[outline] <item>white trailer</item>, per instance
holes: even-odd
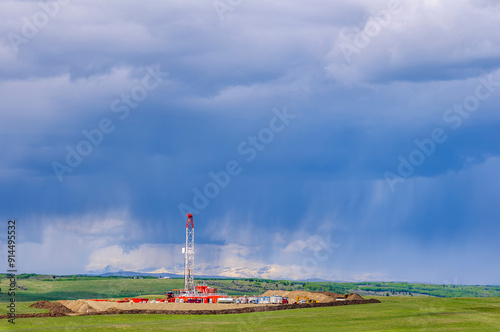
[[[230,304],[235,303],[235,299],[233,298],[229,298],[230,297],[226,298],[220,298],[218,299],[218,303],[225,304]]]
[[[274,304],[282,304],[283,302],[283,298],[282,296],[274,295],[276,296],[271,296],[269,300],[269,303]]]

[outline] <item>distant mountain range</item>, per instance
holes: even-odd
[[[156,268],[154,267],[143,269],[136,271],[132,271],[118,270],[109,265],[104,268],[100,270],[92,271],[87,272],[86,274],[91,275],[96,275],[105,277],[112,276],[132,277],[139,276],[167,277],[170,278],[182,278],[185,276],[182,274],[170,273],[167,269],[163,268]],[[197,275],[196,278],[207,278],[226,279],[229,277],[214,275]]]
[[[233,268],[205,265],[207,266],[200,266],[197,270],[199,274],[195,274],[195,278],[210,278],[225,279],[256,278],[263,279],[286,280],[308,282],[331,282],[332,280],[321,279],[317,278],[301,279],[292,279],[284,277],[272,278],[269,277],[268,272],[273,266],[266,266],[260,269],[252,269],[245,267],[237,267]],[[167,268],[163,267],[151,267],[134,271],[127,271],[109,265],[102,269],[94,271],[90,271],[86,274],[92,275],[107,276],[125,276],[129,277],[142,276],[166,277],[173,278],[183,278],[183,266],[175,266]]]
[[[143,276],[141,277],[148,276],[160,277],[177,278],[183,278],[183,275],[168,273],[139,272],[135,271],[128,271],[120,270],[122,271],[99,273],[87,273],[90,275],[96,275],[105,277],[112,276],[132,277],[139,276]],[[194,279],[244,279],[246,278],[231,277],[216,275],[196,275]],[[289,280],[307,282],[332,282],[329,280],[314,278],[312,279],[297,280],[295,279],[281,279],[284,280]]]
[[[141,272],[129,271],[125,271],[121,270],[123,271],[110,272],[102,273],[97,275],[105,277],[110,276],[126,276],[130,277],[139,276],[147,276],[162,277],[166,277],[173,278],[184,277],[181,275],[179,275],[167,273],[153,273]]]

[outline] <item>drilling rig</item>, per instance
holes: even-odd
[[[185,256],[184,279],[184,289],[174,289],[166,294],[166,302],[173,302],[196,303],[218,303],[219,299],[228,299],[227,294],[218,293],[216,288],[205,285],[207,284],[194,286],[194,277],[193,273],[194,269],[194,227],[193,214],[187,212],[186,235],[186,246],[182,248],[182,252]]]
[[[184,287],[187,291],[191,292],[195,291],[193,271],[194,269],[194,227],[193,216],[191,213],[187,213],[186,236],[186,245],[183,249],[183,253],[185,254],[184,282]]]

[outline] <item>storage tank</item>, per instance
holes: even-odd
[[[219,303],[223,304],[222,303],[226,304],[235,303],[235,299],[233,298],[219,298],[218,300],[218,304]]]

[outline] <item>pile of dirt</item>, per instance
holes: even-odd
[[[61,300],[57,302],[59,303],[66,307],[70,310],[75,313],[82,313],[93,312],[98,311],[89,305],[87,301],[81,300],[74,301],[70,300]]]
[[[83,313],[96,312],[97,310],[92,307],[87,303],[86,303],[80,307],[77,312],[81,314]]]
[[[299,300],[306,298],[313,299],[321,303],[326,303],[336,300],[330,296],[320,292],[295,291],[268,290],[260,296],[271,296],[276,295],[286,297],[288,297],[289,302],[293,303],[297,301],[297,295],[299,298]]]
[[[119,314],[123,311],[125,310],[120,310],[114,307],[111,308],[109,308],[105,310],[105,313],[108,314]]]
[[[29,307],[33,308],[42,309],[49,309],[50,303],[49,301],[42,300],[37,302],[36,302],[29,306]]]
[[[344,294],[335,293],[331,292],[326,292],[322,291],[324,292],[317,292],[328,296],[329,296],[334,300],[338,298],[343,298],[345,297]]]
[[[331,292],[318,292],[296,291],[285,291],[273,290],[269,290],[260,296],[270,296],[277,295],[285,297],[288,297],[289,302],[293,303],[297,301],[297,295],[299,298],[299,300],[307,298],[316,300],[319,303],[326,303],[334,301],[338,298],[346,298],[347,301],[364,301],[365,299],[356,293],[352,293],[346,296],[345,295]]]
[[[73,311],[62,304],[57,302],[51,302],[43,300],[32,304],[30,307],[40,309],[48,309],[51,313],[66,314],[73,313]]]
[[[354,293],[352,293],[347,296],[346,300],[351,301],[362,301],[365,299],[359,295],[360,294]]]

